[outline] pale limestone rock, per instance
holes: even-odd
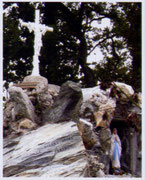
[[[110,145],[110,137],[111,133],[108,127],[113,117],[113,113],[116,106],[115,100],[109,96],[109,92],[102,90],[98,87],[83,89],[83,103],[80,110],[81,117],[83,116],[89,117],[92,112],[94,112],[97,127],[96,134],[93,131],[93,125],[89,122],[89,119],[84,119],[80,118],[78,124],[80,135],[79,134],[76,124],[69,120],[73,120],[74,116],[77,112],[81,101],[81,89],[75,84],[70,82],[64,86],[55,104],[55,111],[53,111],[53,120],[60,123],[54,124],[52,120],[51,123],[28,133],[14,140],[9,144],[6,138],[4,144],[4,176],[23,177],[42,177],[46,178],[53,177],[105,177],[105,172],[107,175],[109,161],[107,161],[109,147]],[[44,83],[38,83],[37,87],[39,90],[37,92],[44,94],[49,92],[51,96],[57,96],[60,90],[49,90],[49,84],[47,90],[47,84],[44,79]],[[88,155],[88,159],[86,161],[86,154],[83,142],[87,148],[92,150],[95,155]],[[21,121],[22,125],[17,123],[15,126],[22,127],[30,127],[28,121],[25,122]],[[59,102],[61,98],[64,98],[63,104]],[[37,94],[35,89],[32,94],[35,96]],[[46,119],[50,117],[47,122],[48,123],[52,116],[47,116]],[[76,95],[78,99],[74,102]],[[75,97],[72,101],[69,99]],[[42,99],[41,103],[44,103],[43,98]],[[56,119],[54,117],[59,114]],[[67,114],[62,113],[67,111]]]
[[[80,118],[78,122],[78,128],[82,138],[84,145],[86,148],[87,149],[92,149],[94,145],[99,143],[98,139],[95,133],[94,133],[92,124],[83,119]]]
[[[119,96],[120,100],[125,101],[129,101],[128,97],[132,97],[134,95],[134,91],[132,87],[131,86],[124,83],[119,82],[115,82],[113,83],[117,86],[115,86],[118,91],[121,92],[121,96],[120,98]],[[122,93],[120,90],[120,89],[123,91]]]
[[[48,89],[48,80],[44,77],[40,76],[36,76],[30,75],[31,76],[26,76],[23,81],[23,82],[28,83],[35,82],[39,83],[36,85],[36,89],[31,92],[28,91],[27,93],[29,93],[29,96],[34,96],[32,97],[31,98],[34,102],[34,97],[36,98],[39,104],[39,106],[42,112],[47,108],[51,106],[53,102],[52,97],[49,92]]]
[[[103,127],[109,127],[110,123],[113,118],[116,104],[115,103],[114,101],[110,101],[110,102],[105,103],[107,104],[103,104],[99,106],[99,110],[95,112],[94,113],[94,117],[96,122],[96,126]]]
[[[35,124],[30,120],[26,118],[24,118],[24,120],[23,118],[19,124],[19,130],[20,128],[25,129],[31,129],[37,126],[35,125],[37,124]]]
[[[94,118],[96,122],[96,126],[103,127],[109,127],[111,121],[113,117],[116,105],[116,100],[110,97],[109,96],[109,91],[107,91],[101,90],[99,86],[95,86],[97,87],[91,88],[82,89],[83,95],[83,102],[81,107],[80,112],[81,117],[89,117],[91,114],[92,113],[94,114]]]
[[[46,86],[48,84],[48,80],[44,77],[40,76],[36,76],[31,75],[27,76],[26,76],[23,81],[24,82],[36,82],[40,83],[40,82],[45,84]]]

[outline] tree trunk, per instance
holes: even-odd
[[[84,4],[82,4],[80,10],[79,17],[78,17],[74,14],[62,3],[58,3],[57,6],[57,8],[61,10],[63,13],[63,17],[67,23],[72,34],[80,40],[78,56],[78,63],[81,67],[81,70],[84,74],[84,82],[87,87],[91,87],[96,86],[96,82],[94,76],[93,71],[89,66],[88,68],[87,61],[87,44],[84,31],[83,33],[82,31],[83,29],[82,24],[83,20]]]
[[[87,64],[87,44],[84,33],[80,33],[82,34],[79,37],[80,43],[79,48],[78,59],[78,63],[81,67],[82,71],[84,74],[84,81],[86,86],[88,87],[92,87],[96,86],[96,82],[93,71]]]

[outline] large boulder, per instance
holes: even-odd
[[[131,86],[124,83],[118,82],[114,82],[112,83],[114,88],[120,93],[117,94],[116,92],[116,99],[119,99],[121,101],[125,101],[126,102],[130,101],[130,98],[132,98],[135,92],[134,91],[132,87]]]
[[[99,140],[95,133],[94,133],[92,124],[86,120],[81,118],[80,118],[78,122],[78,128],[80,132],[80,134],[82,138],[84,145],[86,148],[87,149],[92,149],[95,144],[100,145]]]
[[[21,87],[14,87],[14,86],[9,88],[9,92],[10,98],[14,105],[13,113],[13,117],[16,121],[22,118],[27,118],[35,122],[35,118],[36,118],[34,106],[33,106],[26,93],[25,94]]]
[[[36,76],[31,75],[24,77],[23,82],[31,82],[29,83],[33,82],[37,82],[39,85],[39,83],[43,83],[47,85],[48,85],[48,81],[45,77],[41,76]]]
[[[101,127],[97,128],[93,128],[92,124],[86,119],[87,120],[83,119],[80,118],[78,124],[78,128],[83,141],[85,147],[88,153],[88,163],[89,167],[88,167],[91,175],[89,176],[94,177],[99,177],[105,173],[106,174],[110,173],[109,172],[109,162],[110,158],[109,155],[111,143],[111,132],[109,128],[103,128]],[[103,164],[103,168],[100,169],[99,167],[102,167]],[[88,169],[86,172],[88,173]]]
[[[93,117],[95,121],[95,125],[98,127],[109,127],[110,123],[113,118],[116,105],[116,100],[113,98],[108,95],[110,95],[110,91],[105,91],[99,88],[101,87],[97,86],[96,87],[90,88],[88,88],[82,89],[83,97],[83,102],[80,109],[80,116],[83,118],[90,118],[92,115],[93,113]]]
[[[82,89],[83,95],[83,101],[80,110],[80,114],[81,118],[86,118],[86,123],[85,121],[80,119],[78,126],[85,146],[89,154],[91,154],[91,155],[88,161],[90,165],[90,170],[91,176],[95,177],[98,176],[104,176],[104,174],[108,174],[109,172],[109,165],[110,159],[109,154],[111,143],[111,132],[109,128],[111,121],[113,118],[116,105],[116,101],[115,98],[110,97],[110,90],[105,91],[99,88],[101,87],[97,86],[95,87]],[[104,168],[100,168],[98,167],[102,167],[102,164]],[[91,122],[92,126],[90,124]]]
[[[32,125],[31,126],[27,126],[26,130],[30,130],[36,127],[36,125],[37,117],[35,113],[35,109],[29,98],[26,93],[25,94],[21,87],[15,87],[13,86],[9,88],[9,96],[10,94],[9,100],[7,100],[4,111],[4,137],[10,135],[14,135],[23,131],[20,127],[20,123],[26,119],[30,122],[28,123]]]
[[[76,83],[71,81],[68,81],[62,85],[58,96],[56,98],[54,102],[54,103],[51,108],[46,109],[43,113],[43,119],[44,123],[53,122],[57,122],[68,121],[72,120],[77,122],[79,109],[82,101],[82,92],[80,87],[79,84]]]
[[[46,178],[53,177],[84,177],[84,170],[87,165],[87,160],[84,146],[83,145],[82,140],[77,127],[76,123],[69,121],[71,122],[56,123],[52,124],[48,124],[30,132],[23,135],[23,136],[13,139],[4,138],[4,160],[3,164],[4,166],[4,177],[42,177]]]
[[[48,90],[48,81],[45,77],[39,76],[35,76],[29,75],[31,76],[26,76],[23,81],[22,83],[30,83],[30,84],[35,82],[36,84],[36,88],[31,91],[32,90],[27,89],[26,92],[29,96],[30,99],[33,99],[31,100],[36,102],[34,103],[37,108],[39,107],[40,111],[42,111],[46,109],[51,106],[53,102],[52,97]]]

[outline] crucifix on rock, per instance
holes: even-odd
[[[28,27],[28,28],[30,32],[34,31],[34,51],[33,62],[33,66],[32,75],[37,75],[35,76],[39,75],[38,76],[40,75],[39,68],[39,60],[40,50],[42,46],[42,35],[44,35],[47,31],[52,32],[53,30],[53,28],[51,27],[47,27],[46,25],[42,24],[40,24],[40,10],[36,8],[35,11],[35,21],[34,23],[30,22],[26,22],[28,23],[22,21],[22,19],[20,22],[22,26],[24,26]]]

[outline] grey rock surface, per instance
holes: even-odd
[[[11,134],[13,130],[11,126],[12,124],[13,118],[14,120],[12,110],[14,109],[14,105],[10,100],[6,100],[8,101],[6,102],[3,114],[3,126],[4,130],[3,133],[4,137]]]
[[[110,123],[114,117],[114,112],[118,106],[115,98],[110,97],[110,90],[104,91],[98,87],[82,89],[80,88],[79,84],[69,81],[65,83],[61,87],[54,85],[50,85],[45,77],[38,76],[27,76],[24,80],[25,83],[37,82],[36,87],[23,90],[21,88],[15,87],[10,88],[10,98],[7,102],[4,112],[4,129],[10,133],[18,127],[19,131],[16,137],[11,136],[4,139],[4,176],[7,177],[60,177],[107,177],[109,170],[110,157],[109,156],[111,131],[109,127]],[[43,123],[37,124],[37,128],[35,127],[38,116],[39,116],[40,123],[42,119]],[[133,109],[129,109],[129,111],[137,110],[134,106]],[[26,107],[28,107],[28,112],[25,111]],[[139,115],[141,113],[137,111]]]
[[[48,84],[48,91],[52,97],[54,97],[58,96],[60,90],[60,86],[52,84]]]
[[[37,76],[29,75],[30,76],[26,76],[23,81],[24,82],[36,82],[41,83],[39,82],[46,84],[47,86],[48,82],[48,81],[45,77],[41,76]]]
[[[68,81],[62,85],[58,96],[56,98],[54,102],[54,103],[51,108],[47,109],[43,112],[43,118],[44,123],[53,122],[57,122],[68,121],[72,120],[77,122],[79,109],[82,101],[82,93],[81,89],[78,84],[71,81]]]
[[[30,83],[37,82],[38,84],[37,83],[35,90],[34,88],[33,92],[25,92],[30,94],[29,95],[29,96],[33,96],[33,94],[35,98],[35,95],[38,102],[39,106],[41,110],[42,111],[51,106],[53,101],[52,102],[52,97],[49,92],[48,89],[48,81],[45,77],[39,76],[35,76],[29,75],[31,76],[26,76],[23,81],[25,83]]]
[[[73,121],[54,124],[49,124],[41,127],[34,131],[27,133],[20,137],[13,139],[4,139],[4,161],[3,163],[4,167],[4,177],[35,177],[33,176],[42,177],[69,177],[67,176],[74,177],[83,177],[84,168],[86,167],[87,161],[85,151],[77,126],[74,122]]]
[[[78,124],[78,128],[80,132],[84,145],[86,148],[87,149],[92,149],[95,144],[100,145],[99,140],[95,133],[94,133],[92,124],[86,120],[82,119],[79,119]]]
[[[10,96],[5,105],[3,117],[3,122],[4,134],[3,132],[4,137],[9,136],[15,136],[18,132],[18,134],[24,132],[20,127],[20,123],[25,119],[26,119],[30,122],[32,126],[27,126],[27,128],[26,128],[28,131],[36,127],[36,125],[37,117],[35,113],[35,109],[27,94],[19,87],[14,87],[14,86],[9,88],[9,94]]]
[[[102,173],[103,174],[105,173],[108,174],[109,172],[109,162],[110,158],[109,156],[111,141],[111,133],[109,128],[96,128],[94,129],[91,123],[84,119],[80,119],[78,123],[78,128],[80,132],[84,145],[89,155],[88,158],[88,163],[89,167],[88,173],[91,174],[90,177],[100,177]],[[99,169],[100,166],[101,168],[103,164],[103,168]]]
[[[27,95],[22,89],[23,88],[17,87],[11,87],[10,86],[9,91],[11,102],[13,102],[14,105],[13,114],[14,112],[13,117],[16,121],[22,118],[27,118],[35,122],[35,118],[36,118],[34,106],[32,104]]]

